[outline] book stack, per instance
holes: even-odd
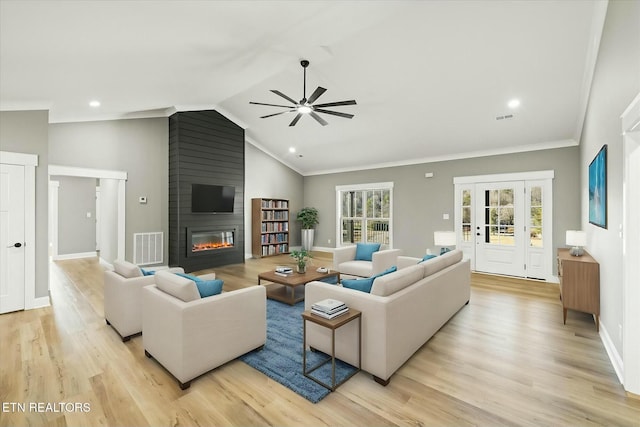
[[[285,277],[290,275],[294,272],[293,271],[291,267],[279,266],[275,268],[275,274],[282,276],[286,276]]]
[[[311,313],[322,317],[328,319],[332,319],[347,313],[349,309],[346,304],[340,301],[332,299],[326,299],[316,303],[312,305]]]

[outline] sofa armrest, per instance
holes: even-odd
[[[404,256],[398,256],[397,259],[397,267],[399,270],[410,266],[418,264],[423,259],[419,258]]]
[[[400,256],[402,252],[400,249],[390,249],[374,252],[372,256],[372,274],[374,275],[378,274],[391,267],[396,265],[398,256]]]
[[[207,281],[216,279],[216,274],[214,273],[209,273],[205,274],[197,276],[199,279]]]
[[[154,284],[155,280],[154,276],[143,276],[132,278],[125,278],[121,276],[113,271],[105,271],[103,276],[104,280],[104,317],[118,332],[123,338],[140,332],[142,327],[141,306],[141,291],[143,287]]]
[[[262,286],[253,286],[189,302],[182,301],[161,291],[155,286],[148,286],[143,291],[144,308],[143,321],[143,347],[180,381],[184,383],[224,363],[265,344],[266,340],[266,289]]]
[[[333,269],[339,271],[339,265],[344,262],[350,261],[355,259],[356,249],[356,245],[350,246],[335,248],[333,252]]]

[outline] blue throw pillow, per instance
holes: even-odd
[[[374,279],[378,277],[383,276],[390,273],[397,271],[397,267],[395,266],[393,266],[389,268],[378,274],[373,276]]]
[[[223,286],[223,280],[219,279],[209,280],[203,280],[199,279],[199,281],[196,281],[196,284],[201,297],[202,298],[220,294],[222,290]]]
[[[370,293],[373,283],[376,278],[396,271],[398,267],[392,266],[386,270],[373,276],[369,278],[356,279],[352,279],[342,280],[342,286],[350,289],[358,290],[363,292]]]
[[[372,261],[372,257],[373,253],[379,250],[381,243],[357,243],[356,248],[356,253],[355,260],[368,261]]]
[[[352,279],[342,280],[343,287],[360,291],[370,293],[373,282],[375,279],[375,275],[374,277],[359,279]]]
[[[143,275],[144,276],[148,276],[155,275],[156,271],[154,270],[147,270],[140,268],[142,269],[140,269]]]
[[[419,263],[423,262],[436,257],[437,256],[432,254],[428,254],[424,256],[421,261],[417,262]]]

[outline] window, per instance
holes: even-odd
[[[541,186],[532,186],[530,189],[530,224],[529,228],[530,232],[530,247],[543,247],[542,218],[543,212],[542,199],[543,201],[542,192],[543,190]]]
[[[472,225],[471,220],[472,216],[471,195],[471,190],[467,189],[463,189],[462,192],[462,207],[461,205],[462,213],[461,217],[462,221],[462,240],[465,242],[469,242],[472,240],[471,231]]]
[[[382,183],[378,184],[369,184],[353,186],[336,186],[339,210],[338,214],[339,218],[339,245],[347,245],[362,242],[374,242],[391,246],[392,191],[393,183]]]

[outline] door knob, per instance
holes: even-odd
[[[477,236],[480,236],[482,234],[480,233],[476,233]]]
[[[9,248],[14,247],[19,248],[23,245],[21,244],[23,243],[17,242],[14,244],[6,247]]]

